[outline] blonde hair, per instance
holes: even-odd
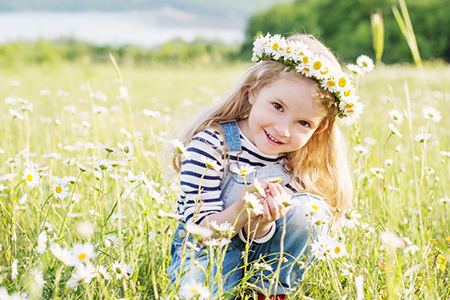
[[[212,128],[223,133],[218,122],[234,120],[238,121],[247,118],[252,106],[249,101],[249,91],[253,90],[257,92],[262,88],[280,79],[298,74],[298,80],[307,80],[314,88],[313,98],[324,106],[326,113],[318,128],[308,141],[302,148],[285,154],[286,160],[286,168],[291,171],[300,191],[307,192],[321,196],[330,206],[334,212],[337,210],[337,215],[341,215],[337,209],[343,210],[349,207],[352,199],[352,186],[344,140],[342,135],[335,121],[335,116],[338,112],[335,103],[335,98],[330,92],[326,91],[313,79],[300,75],[293,70],[286,72],[284,65],[274,61],[263,61],[248,69],[233,91],[222,102],[203,111],[191,117],[189,122],[179,134],[178,138],[182,143],[187,145],[192,139],[195,134],[208,128]],[[314,53],[327,57],[332,63],[331,69],[336,72],[341,70],[339,63],[329,49],[311,35],[299,34],[291,37],[287,40],[299,40],[305,42]],[[177,154],[173,160],[173,165],[176,171],[180,173],[181,165],[181,157]]]

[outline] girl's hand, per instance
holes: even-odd
[[[266,183],[268,187],[269,191],[266,196],[266,200],[263,201],[264,212],[261,218],[261,223],[265,223],[267,224],[272,223],[285,215],[289,209],[289,207],[286,207],[281,203],[276,200],[276,198],[282,195],[287,196],[286,191],[282,188],[280,184],[276,183]]]

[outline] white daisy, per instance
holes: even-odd
[[[39,235],[37,241],[37,245],[36,250],[39,254],[43,254],[44,253],[46,249],[47,237],[47,233],[46,231],[42,231]]]
[[[334,240],[331,246],[330,254],[332,258],[336,259],[347,255],[347,251],[345,245],[345,244],[339,242],[335,240]]]
[[[430,135],[432,134],[424,133],[419,133],[414,136],[414,140],[416,140],[418,142],[423,143],[432,136]]]
[[[129,159],[131,159],[134,155],[134,147],[131,141],[126,141],[122,149],[123,152],[125,156]]]
[[[259,193],[261,196],[265,198],[266,197],[266,193],[264,189],[263,189],[261,184],[255,176],[254,183],[254,190],[253,192]]]
[[[272,271],[273,269],[270,265],[263,263],[255,263],[253,264],[256,270],[261,271]]]
[[[88,243],[77,243],[71,250],[71,254],[73,258],[77,264],[81,263],[85,263],[96,256],[96,253],[92,244]]]
[[[352,72],[361,76],[364,76],[364,71],[362,71],[362,70],[358,65],[352,64],[347,64],[347,68]]]
[[[362,55],[357,58],[356,63],[361,69],[364,73],[366,73],[371,72],[374,68],[374,64],[371,58],[365,55]]]
[[[33,277],[34,282],[39,286],[42,288],[45,284],[46,283],[44,279],[43,280],[43,275],[42,271],[40,271],[36,268],[30,272]]]
[[[361,145],[358,145],[354,147],[354,150],[358,153],[362,155],[365,155],[369,153],[369,150],[365,147]]]
[[[256,171],[256,169],[248,164],[239,164],[241,165],[236,164],[232,164],[230,167],[230,171],[234,173],[239,174],[243,176],[247,175],[255,171]]]
[[[63,248],[57,243],[52,243],[49,248],[52,253],[57,259],[63,263],[68,266],[74,266],[76,263],[76,261],[69,250],[65,248]]]
[[[388,127],[390,128],[391,132],[391,134],[397,135],[401,138],[403,136],[398,130],[395,126],[394,124],[390,123],[388,123]]]
[[[430,119],[435,122],[439,122],[442,118],[441,114],[436,108],[432,107],[426,107],[421,111],[423,112],[423,116],[424,118],[429,120]]]
[[[97,274],[101,276],[100,277],[104,279],[105,280],[111,280],[111,277],[108,271],[104,266],[100,265],[99,264],[96,268]]]
[[[212,220],[208,223],[218,232],[221,232],[234,231],[234,227],[229,222],[225,221],[225,222],[220,224],[219,226],[216,221],[217,220]]]
[[[21,120],[24,120],[24,115],[20,113],[13,109],[9,109],[9,113],[14,117],[12,118],[17,118]]]
[[[91,264],[83,265],[85,264],[80,264],[76,266],[75,271],[67,282],[66,285],[69,287],[73,288],[83,283],[89,283],[92,279],[96,277],[96,270]]]
[[[67,181],[61,180],[63,181],[61,181],[54,183],[53,188],[53,193],[55,197],[61,200],[65,199],[67,197],[69,188],[67,186],[66,188]]]
[[[404,118],[401,112],[397,110],[394,109],[389,112],[389,115],[394,123],[401,124],[403,123]]]
[[[445,197],[439,199],[440,202],[444,204],[450,204],[450,200],[447,196],[443,196]]]
[[[158,111],[154,111],[146,109],[145,110],[144,108],[143,113],[146,115],[153,118],[154,117],[160,118],[161,117],[161,113]]]
[[[185,158],[183,159],[189,160],[191,155],[190,154],[187,150],[186,148],[179,140],[175,139],[176,140],[172,140],[171,142],[176,149],[177,149],[177,153],[182,155]]]
[[[344,210],[344,216],[343,216],[337,219],[341,221],[341,225],[344,226],[342,227],[353,228],[360,224],[358,220],[356,219],[361,218],[361,215],[357,213],[356,212],[355,210],[348,212]]]
[[[33,167],[29,167],[25,169],[23,173],[23,177],[21,178],[25,179],[27,186],[32,187],[37,186],[40,182],[40,178],[38,173]]]
[[[112,265],[112,270],[113,270],[115,274],[117,279],[121,279],[123,277],[126,279],[130,278],[130,277],[132,274],[132,270],[130,266],[128,264],[115,261]]]
[[[244,199],[245,200],[247,204],[247,208],[251,210],[257,215],[259,215],[263,214],[264,210],[264,208],[262,204],[260,202],[255,195],[251,194],[253,193],[246,192]]]
[[[220,172],[221,168],[217,162],[213,160],[203,156],[201,157],[201,161],[205,163],[207,169],[212,169]]]
[[[199,239],[202,239],[207,238],[212,236],[214,232],[210,229],[202,226],[197,225],[193,223],[188,223],[186,226],[186,230],[195,237]]]
[[[193,281],[192,282],[183,284],[183,285],[180,289],[179,293],[181,298],[184,299],[190,299],[199,295],[201,299],[205,299],[210,297],[210,293],[206,287],[205,287],[200,283]]]
[[[368,170],[377,177],[381,179],[384,179],[383,174],[381,174],[385,172],[385,169],[376,167],[373,167]]]
[[[226,245],[231,242],[231,241],[225,238],[221,239],[213,239],[205,241],[204,240],[204,244],[207,246],[214,247],[222,247]]]
[[[316,240],[311,243],[311,253],[319,260],[326,260],[330,258],[332,258],[331,251],[333,247],[334,241],[334,239],[326,235],[319,235],[317,240]]]
[[[13,262],[11,266],[11,279],[13,279],[13,280],[17,277],[18,273],[18,261],[15,257],[13,260]]]

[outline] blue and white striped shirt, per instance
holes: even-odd
[[[183,220],[186,224],[191,222],[196,209],[200,212],[197,216],[196,223],[200,223],[203,218],[211,214],[217,213],[222,211],[223,202],[220,198],[221,191],[220,186],[226,164],[224,156],[223,137],[219,132],[212,129],[207,129],[196,134],[188,145],[186,150],[190,155],[190,160],[183,160],[181,170],[180,178],[181,194],[177,203],[177,213],[183,216]],[[260,152],[254,144],[239,130],[241,145],[243,151],[239,156],[239,162],[248,164],[253,167],[259,168],[272,164],[282,163],[284,156],[276,155],[266,155]],[[209,158],[218,164],[220,170],[212,169],[207,169],[205,163],[200,159],[203,157]],[[235,163],[237,159],[235,155],[229,155],[229,163]],[[202,189],[199,195],[199,187]],[[200,201],[203,203],[199,206]],[[196,207],[197,198],[198,202]]]

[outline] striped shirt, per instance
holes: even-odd
[[[220,185],[224,175],[224,168],[226,164],[224,156],[224,144],[223,137],[219,132],[212,129],[207,129],[196,134],[187,147],[187,152],[191,155],[189,160],[183,160],[181,170],[180,178],[181,194],[177,203],[177,213],[183,216],[184,223],[190,223],[196,210],[199,210],[195,223],[199,223],[208,215],[220,212],[222,211],[223,202],[220,198],[221,192]],[[268,155],[261,153],[253,143],[239,129],[241,145],[243,151],[239,156],[239,162],[258,168],[273,164],[282,163],[285,156],[275,155]],[[206,157],[219,165],[217,169],[207,169],[202,157]],[[237,159],[234,153],[230,153],[229,160],[230,163],[235,163]],[[199,195],[199,187],[202,189]],[[204,173],[203,180],[201,178]],[[201,200],[202,204],[198,204]]]

